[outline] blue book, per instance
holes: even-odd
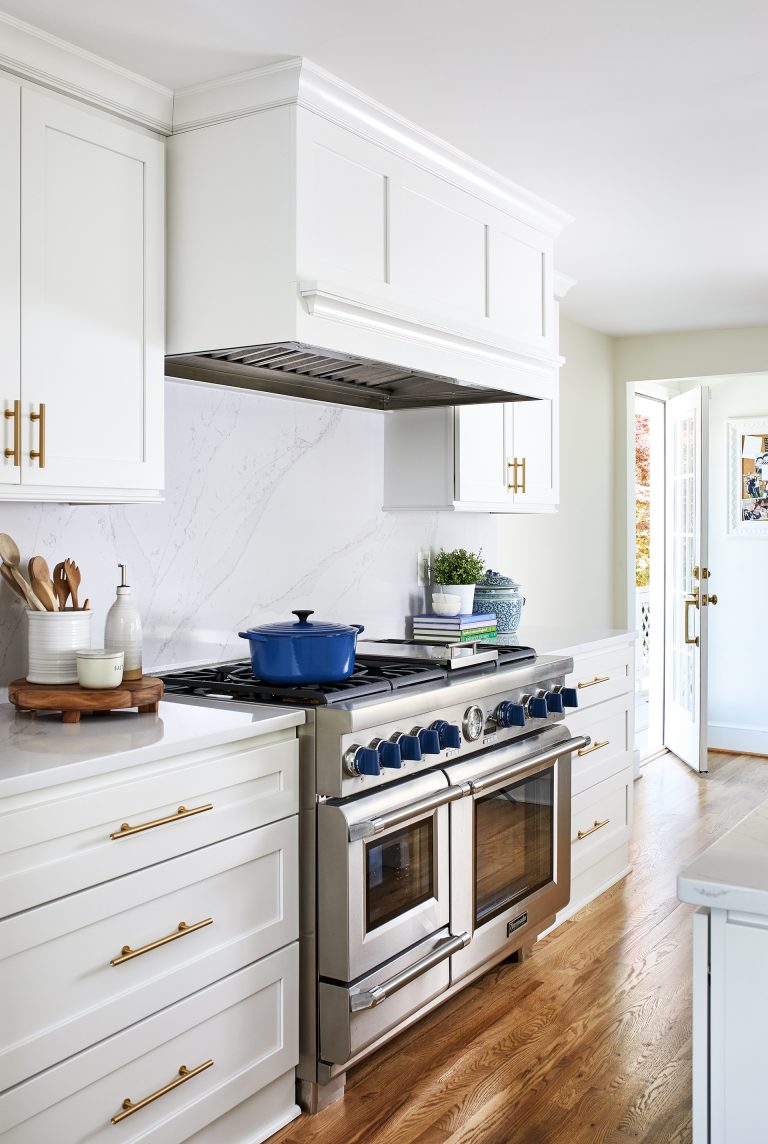
[[[452,628],[475,627],[486,625],[490,622],[496,623],[497,618],[495,612],[485,614],[462,614],[454,616],[444,616],[436,614],[419,615],[412,617],[414,626],[443,626]]]

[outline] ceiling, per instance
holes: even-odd
[[[359,0],[141,0],[0,0],[2,10],[173,88],[193,84],[294,55],[303,55],[576,216],[557,246],[557,268],[579,280],[562,306],[568,317],[611,334],[768,324],[768,65],[768,5],[762,0],[515,0],[388,0],[384,4]]]

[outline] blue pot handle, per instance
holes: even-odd
[[[365,629],[364,625],[354,624],[349,625],[356,629],[358,635],[362,633]]]
[[[244,639],[249,640],[261,642],[266,642],[266,637],[260,634],[252,632],[238,632],[239,636]]]

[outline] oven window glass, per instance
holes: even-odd
[[[475,925],[479,926],[551,881],[553,874],[554,766],[534,776],[479,798],[475,801]]]
[[[433,849],[433,818],[431,817],[389,833],[381,840],[366,844],[366,928],[368,932],[405,913],[412,908],[434,896]]]

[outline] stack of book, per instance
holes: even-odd
[[[488,614],[463,614],[455,616],[421,615],[412,617],[414,641],[428,643],[467,642],[492,639],[497,633],[497,619],[494,613]]]

